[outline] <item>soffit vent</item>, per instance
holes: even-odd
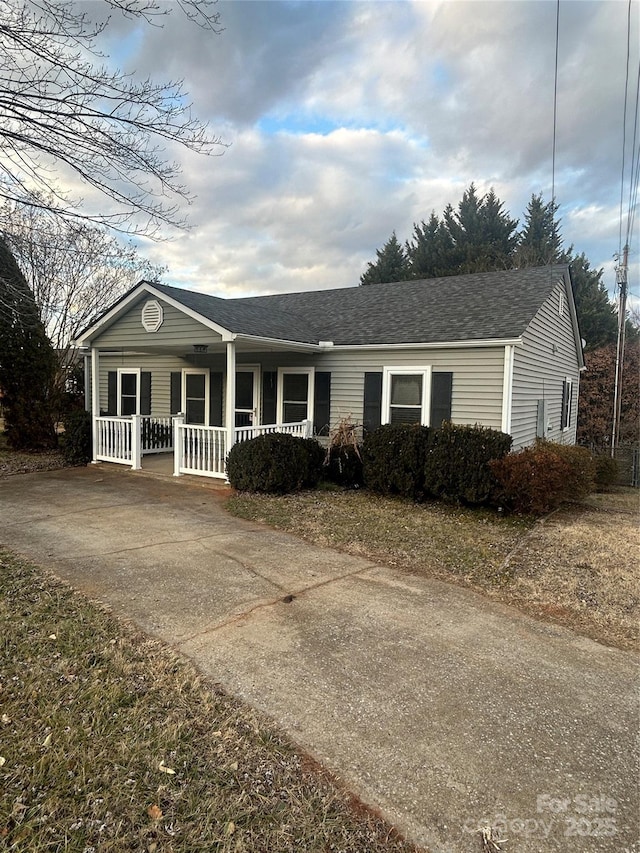
[[[148,332],[157,332],[163,323],[163,308],[157,300],[148,300],[142,308],[141,319],[144,329]]]

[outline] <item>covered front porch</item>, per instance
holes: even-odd
[[[106,461],[143,469],[145,455],[173,454],[173,473],[226,478],[226,459],[233,445],[272,431],[307,437],[322,431],[329,420],[330,374],[315,371],[320,344],[300,334],[300,340],[288,340],[259,333],[265,321],[245,309],[237,317],[225,300],[200,297],[168,287],[143,281],[79,336],[77,343],[85,348],[85,386],[88,392],[87,407],[92,412],[94,462]],[[270,321],[286,327],[285,319],[270,311]]]
[[[173,476],[187,474],[226,479],[226,460],[230,447],[227,428],[184,423],[184,415],[166,418],[136,415],[122,417],[104,416],[94,417],[94,462],[108,462],[125,465],[135,470],[144,469],[144,456],[170,455]],[[296,423],[288,423],[235,427],[233,431],[233,443],[245,441],[267,433],[282,432],[305,438],[312,436],[312,423],[309,419]]]

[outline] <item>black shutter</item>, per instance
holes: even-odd
[[[262,388],[262,418],[261,423],[267,425],[276,423],[277,413],[277,371],[263,371]]]
[[[363,423],[364,431],[369,431],[375,429],[381,425],[381,414],[382,392],[383,376],[382,372],[366,372],[364,375],[364,400]]]
[[[179,370],[170,374],[170,411],[171,415],[176,415],[181,411],[182,399],[182,374]]]
[[[315,372],[314,395],[314,434],[328,436],[330,427],[330,398],[331,376],[331,372]]]
[[[223,426],[223,374],[219,372],[210,371],[210,390],[209,388],[210,400],[209,426]]]
[[[140,415],[151,415],[151,372],[143,371],[140,375]]]
[[[118,408],[117,405],[117,371],[108,371],[108,386],[107,409],[107,416],[116,416]]]
[[[561,429],[564,429],[568,426],[570,418],[570,402],[569,398],[570,390],[570,384],[564,379],[563,384],[561,418]]]
[[[443,421],[451,421],[452,384],[453,372],[433,372],[431,379],[431,397],[430,420],[430,426],[437,429],[441,428]]]

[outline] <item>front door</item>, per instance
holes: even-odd
[[[235,427],[245,427],[257,425],[257,420],[258,400],[257,396],[258,388],[258,375],[259,371],[257,367],[237,368],[236,377],[236,394]]]
[[[208,425],[209,401],[209,392],[208,371],[190,370],[183,371],[183,398],[182,403],[186,424]]]

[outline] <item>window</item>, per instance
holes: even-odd
[[[382,406],[382,423],[410,423],[429,424],[429,405],[431,390],[431,367],[419,367],[417,368],[383,368]]]
[[[571,423],[572,405],[572,379],[568,377],[563,381],[562,400],[561,423],[561,428],[563,431],[569,429]]]
[[[107,373],[107,407],[106,414],[111,416],[128,417],[135,415],[141,415],[146,416],[151,414],[151,381],[152,375],[150,371],[144,371],[137,368],[121,368]]]
[[[565,297],[563,292],[561,291],[559,294],[559,302],[558,307],[559,311],[559,315],[562,316],[564,315],[565,305]]]
[[[313,418],[314,368],[279,368],[278,373],[278,423],[298,423],[304,420]]]

